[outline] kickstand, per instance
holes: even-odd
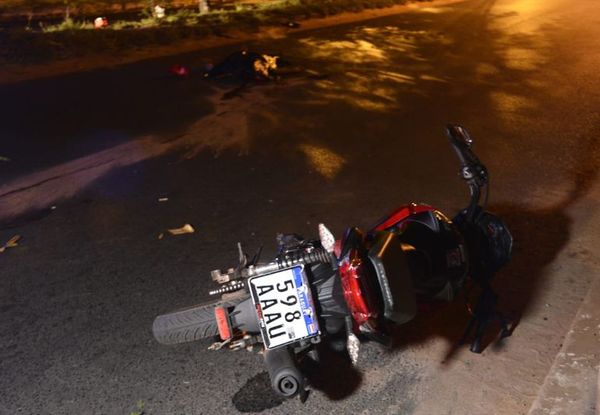
[[[310,392],[308,389],[304,388],[299,392],[299,398],[301,402],[301,403],[305,403],[307,400]]]
[[[473,311],[472,316],[461,339],[460,344],[464,344],[470,335],[472,330],[475,329],[475,335],[470,347],[470,351],[474,353],[482,353],[482,341],[489,324],[497,320],[501,326],[500,340],[512,334],[508,327],[508,322],[504,315],[500,312],[496,310],[498,300],[498,296],[487,281],[481,284],[482,288],[482,292]]]

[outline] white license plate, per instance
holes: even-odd
[[[253,277],[249,281],[253,300],[259,320],[262,336],[265,346],[269,349],[285,345],[303,339],[315,336],[319,334],[317,318],[312,300],[311,292],[302,265],[265,275]]]

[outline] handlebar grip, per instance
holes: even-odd
[[[291,398],[304,389],[304,378],[295,363],[290,349],[285,347],[274,349],[266,349],[264,355],[265,364],[267,368],[273,390],[283,397],[287,398]]]
[[[446,127],[447,136],[460,161],[462,166],[466,166],[470,163],[469,155],[473,153],[469,150],[472,144],[472,140],[469,135],[467,130],[463,127],[459,125],[449,124]]]

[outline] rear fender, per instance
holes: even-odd
[[[235,306],[233,310],[229,312],[229,318],[231,322],[231,326],[244,332],[259,333],[260,331],[257,313],[251,298],[250,297]]]

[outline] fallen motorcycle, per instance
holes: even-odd
[[[319,224],[319,240],[305,239],[297,235],[278,235],[279,254],[268,263],[259,263],[260,251],[250,260],[238,243],[239,265],[226,271],[216,270],[211,272],[212,279],[220,286],[209,293],[220,296],[219,300],[158,316],[153,323],[153,335],[162,344],[175,344],[219,335],[221,341],[214,344],[213,349],[224,347],[239,349],[261,345],[273,389],[283,397],[305,396],[305,379],[298,367],[299,360],[306,356],[318,361],[317,343],[325,343],[338,352],[347,352],[352,362],[356,363],[361,339],[369,339],[388,344],[394,326],[408,322],[415,316],[420,301],[451,301],[468,283],[478,285],[481,293],[472,311],[472,318],[463,336],[463,342],[475,328],[470,350],[477,353],[481,352],[483,335],[490,322],[498,320],[502,327],[501,337],[511,335],[506,321],[496,309],[497,296],[492,289],[490,282],[495,273],[511,259],[512,236],[500,218],[485,210],[489,187],[488,171],[472,151],[472,141],[466,129],[457,125],[447,125],[447,136],[461,163],[460,176],[469,184],[470,203],[451,220],[431,206],[413,203],[403,206],[386,216],[366,233],[355,227],[347,229],[343,237],[338,241],[324,225]],[[484,205],[479,204],[485,189]]]

